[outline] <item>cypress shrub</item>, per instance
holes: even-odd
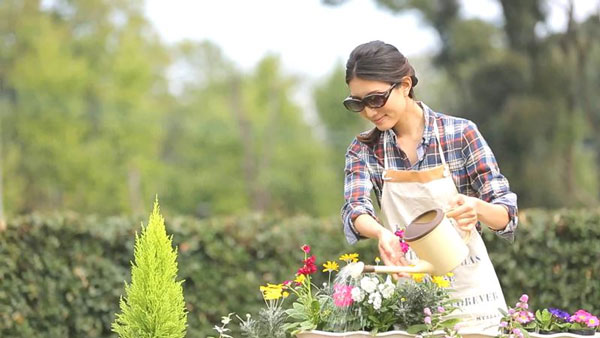
[[[177,273],[177,250],[172,248],[172,237],[167,236],[164,220],[160,213],[157,199],[146,228],[142,225],[142,232],[139,238],[136,232],[134,255],[136,261],[132,263],[131,274],[131,284],[125,283],[126,298],[121,297],[120,302],[121,313],[116,315],[112,328],[121,338],[177,338],[185,337],[187,313],[186,315],[182,286],[183,281],[176,281]]]

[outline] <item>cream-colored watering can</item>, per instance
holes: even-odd
[[[415,266],[404,266],[366,265],[361,262],[352,263],[349,268],[351,277],[357,278],[360,274],[369,272],[382,273],[426,273],[436,275],[443,275],[451,271],[463,262],[467,257],[469,250],[466,244],[470,238],[470,232],[463,238],[445,215],[441,209],[434,209],[426,212],[417,217],[413,222],[406,227],[404,239],[410,247],[417,255],[420,259]]]

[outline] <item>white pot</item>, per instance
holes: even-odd
[[[296,335],[299,338],[325,338],[329,337],[350,338],[358,338],[373,337],[368,331],[356,331],[341,333],[320,331],[318,330],[311,330],[313,331],[302,332]],[[463,338],[490,338],[497,337],[497,333],[490,331],[470,331],[466,329],[459,331]],[[582,338],[583,336],[570,333],[540,334],[533,332],[529,332],[529,336],[533,338]],[[413,338],[417,335],[407,333],[406,331],[400,331],[391,331],[379,333],[374,337],[399,338]],[[588,336],[586,337],[600,338],[600,332],[596,332],[595,336]]]

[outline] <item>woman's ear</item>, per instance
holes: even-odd
[[[412,88],[412,80],[410,76],[406,76],[401,79],[401,88],[404,96],[408,96],[409,93],[411,88]]]

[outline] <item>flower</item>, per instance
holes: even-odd
[[[382,298],[381,294],[377,292],[374,292],[369,295],[368,303],[373,305],[373,307],[375,310],[379,310],[381,308]]]
[[[586,323],[588,326],[589,327],[597,327],[599,325],[599,321],[597,317],[595,316],[590,316],[587,321]]]
[[[333,261],[328,261],[322,265],[325,269],[324,268],[323,272],[328,272],[339,271],[339,266],[337,262]]]
[[[268,283],[267,286],[260,286],[260,290],[263,294],[263,298],[266,300],[276,300],[284,296],[283,293],[284,284],[272,284]]]
[[[445,312],[445,309],[443,307],[439,306],[438,307],[437,309],[439,313],[441,313]]]
[[[349,254],[344,254],[339,257],[339,260],[343,261],[347,263],[354,262],[358,262],[359,255],[356,253],[353,253]]]
[[[548,308],[549,312],[555,317],[565,322],[568,322],[570,317],[569,313],[566,312],[562,310],[554,308]]]
[[[391,282],[391,278],[388,276],[385,283],[379,284],[378,287],[379,291],[383,297],[384,299],[388,299],[392,297],[394,293],[395,289],[395,285]]]
[[[365,293],[358,287],[354,287],[351,291],[351,294],[353,301],[357,302],[361,302],[363,301],[365,297]]]
[[[424,323],[427,324],[431,324],[431,317],[427,316],[424,318]]]
[[[303,260],[304,266],[298,269],[297,274],[307,275],[315,273],[317,270],[317,268],[315,264],[316,258],[313,254],[313,256]]]
[[[303,284],[303,283],[306,278],[307,277],[303,274],[298,274],[295,279],[294,282],[296,282],[298,286],[299,285]]]
[[[419,273],[413,273],[412,272],[411,277],[415,282],[420,283],[422,282],[425,276],[425,274]]]
[[[524,294],[519,298],[520,302],[527,303],[529,298],[527,294]]]
[[[378,264],[381,262],[381,261],[380,257],[375,257],[375,263]]]
[[[424,307],[423,313],[427,316],[431,316],[432,314],[431,310],[427,307],[425,309]]]
[[[372,277],[366,276],[361,279],[360,283],[360,287],[365,291],[368,293],[370,293],[374,292],[377,288],[377,284],[379,284],[379,281],[376,277]]]
[[[305,244],[306,245],[304,245],[300,248],[307,254],[311,253],[310,252],[310,248],[311,250],[310,246]]]
[[[334,292],[333,296],[334,304],[339,307],[347,307],[353,304],[352,291],[353,287],[349,285],[335,284],[334,287]]]
[[[450,281],[444,277],[442,276],[433,276],[432,279],[432,281],[440,287],[442,288],[446,288],[450,286]]]

